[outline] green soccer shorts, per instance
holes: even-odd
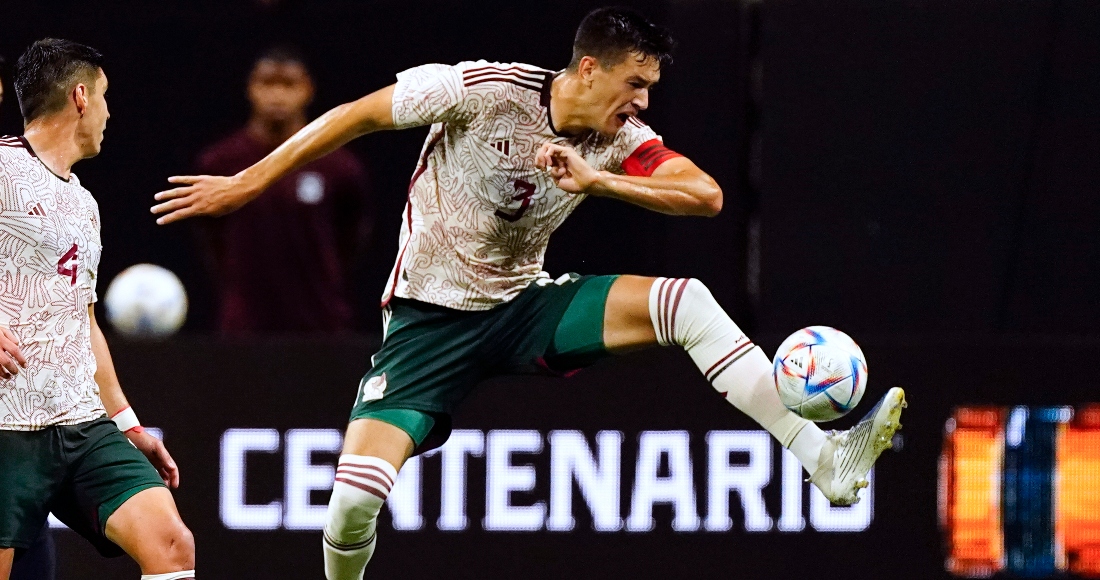
[[[41,531],[50,512],[90,542],[104,557],[122,556],[123,550],[104,536],[106,521],[124,502],[142,490],[165,486],[158,473],[143,454],[132,445],[111,420],[105,417],[71,426],[53,426],[37,431],[0,430],[0,547],[9,547],[21,552],[29,547]]]
[[[450,435],[452,412],[478,383],[493,376],[536,372],[567,375],[607,355],[603,340],[604,311],[608,294],[617,276],[579,276],[571,273],[555,282],[533,283],[513,300],[486,311],[461,311],[417,301],[395,298],[387,305],[389,320],[381,350],[372,357],[373,368],[362,378],[350,419],[371,418],[393,424],[409,434],[415,444],[415,455],[441,446]]]

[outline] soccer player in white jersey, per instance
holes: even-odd
[[[891,389],[864,420],[847,432],[829,434],[782,406],[772,380],[770,359],[744,335],[699,280],[612,276],[550,278],[541,268],[550,234],[586,196],[610,197],[668,214],[712,216],[722,207],[722,191],[713,179],[682,155],[669,150],[655,132],[638,119],[673,45],[668,33],[629,9],[605,8],[588,14],[578,29],[569,66],[558,72],[518,63],[465,62],[454,65],[429,64],[400,73],[395,84],[327,112],[258,163],[232,177],[184,176],[169,179],[180,186],[157,194],[160,224],[198,215],[221,215],[241,207],[289,172],[359,136],[383,130],[430,126],[429,134],[412,177],[397,261],[384,293],[384,342],[360,384],[339,463],[323,540],[328,579],[359,579],[376,546],[375,519],[405,459],[442,443],[450,430],[450,412],[482,378],[539,366],[558,373],[585,366],[601,356],[652,345],[681,345],[726,400],[761,424],[798,457],[817,486],[836,504],[853,504],[866,475],[896,429],[904,397],[900,389]]]
[[[98,155],[109,115],[105,98],[107,83],[100,52],[65,40],[47,39],[34,43],[16,63],[15,88],[25,122],[24,136],[0,138],[0,580],[8,579],[14,558],[37,537],[50,512],[92,543],[105,556],[128,554],[138,563],[146,580],[194,579],[194,542],[180,517],[167,486],[178,486],[178,469],[162,443],[143,430],[119,385],[105,338],[94,317],[97,271],[101,253],[100,218],[96,201],[70,170],[77,161]]]

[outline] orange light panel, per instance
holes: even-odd
[[[1004,567],[1004,548],[1001,509],[1001,477],[1004,443],[1003,426],[1003,410],[989,407],[958,408],[947,428],[940,471],[941,517],[948,548],[946,568],[955,575],[969,577],[989,577]]]
[[[1057,481],[1058,489],[1056,503],[1056,542],[1064,546],[1069,571],[1079,576],[1100,579],[1100,405],[1091,405],[1078,411],[1073,422],[1064,428],[1060,434],[1057,455],[1058,476]]]

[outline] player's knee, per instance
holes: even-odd
[[[195,545],[194,536],[182,521],[177,521],[161,537],[157,551],[157,558],[159,562],[158,568],[164,568],[174,571],[191,570],[195,565]]]
[[[698,307],[700,306],[709,307],[720,307],[708,287],[700,280],[693,278],[689,278],[686,282],[683,299],[686,305]]]
[[[350,485],[342,482],[335,482],[327,513],[327,532],[338,540],[353,539],[360,535],[367,533],[376,521],[379,513],[386,499],[369,493],[361,493]]]
[[[716,329],[720,330],[732,322],[706,285],[700,280],[693,278],[680,279],[659,279],[651,291],[650,308],[655,330],[660,344],[675,344],[689,349],[703,340]]]
[[[326,528],[327,539],[337,545],[353,544],[373,535],[375,523],[396,478],[397,472],[393,466],[378,457],[346,455],[341,457],[328,509]]]

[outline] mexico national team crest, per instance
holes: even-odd
[[[375,376],[368,379],[364,379],[361,389],[363,394],[360,402],[364,402],[381,399],[383,396],[387,386],[386,374],[382,373],[381,375]]]

